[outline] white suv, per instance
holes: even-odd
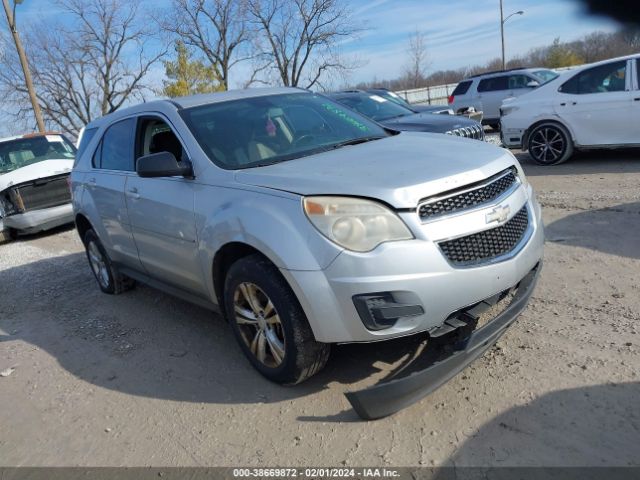
[[[640,59],[637,55],[618,58],[584,66],[569,72],[528,94],[519,98],[506,100],[502,105],[501,134],[504,145],[510,148],[521,148],[529,151],[531,157],[537,164],[548,165],[559,164],[569,159],[575,149],[632,147],[640,145]]]
[[[531,69],[517,69],[486,73],[471,77],[459,83],[448,100],[449,105],[457,114],[462,113],[472,107],[477,111],[483,111],[483,124],[488,124],[495,128],[499,125],[500,114],[499,109],[504,99],[522,95],[529,92],[533,89],[558,77],[557,73],[551,70],[538,68]]]

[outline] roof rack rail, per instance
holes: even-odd
[[[490,71],[481,73],[467,77],[468,78],[476,78],[481,76],[494,74],[505,73],[515,71],[524,70],[529,68],[531,67],[518,67],[516,68],[501,70]]]

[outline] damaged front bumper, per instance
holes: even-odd
[[[74,219],[72,205],[66,204],[53,207],[29,211],[10,215],[2,219],[5,228],[10,228],[25,234],[29,234],[47,230],[66,224],[72,223]]]
[[[418,401],[444,384],[496,343],[524,309],[535,287],[542,266],[539,262],[515,287],[515,293],[508,307],[487,324],[478,329],[456,346],[460,347],[447,357],[435,363],[428,368],[405,377],[380,384],[358,392],[349,392],[345,394],[357,414],[365,420],[381,418],[392,414]],[[460,312],[463,317],[473,315],[472,308]],[[462,323],[466,318],[456,319]]]

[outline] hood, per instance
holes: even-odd
[[[442,133],[459,128],[466,127],[477,126],[478,123],[465,117],[450,115],[436,115],[429,113],[416,113],[416,114],[399,117],[378,122],[387,127],[403,131],[413,131]]]
[[[70,172],[73,166],[74,160],[66,159],[58,160],[46,160],[28,165],[13,171],[4,174],[0,174],[0,192],[14,185],[42,178],[59,175]]]
[[[421,199],[485,179],[516,163],[515,158],[506,150],[486,143],[448,135],[407,132],[383,139],[346,147],[268,166],[240,170],[235,173],[236,181],[243,184],[270,188],[305,195],[323,194],[356,196],[379,199],[396,208],[415,208]]]

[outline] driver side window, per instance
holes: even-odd
[[[148,118],[140,118],[138,125],[138,133],[136,153],[136,160],[141,157],[146,155],[164,152],[168,152],[173,154],[177,161],[183,161],[186,157],[184,150],[180,141],[165,120],[154,117]]]

